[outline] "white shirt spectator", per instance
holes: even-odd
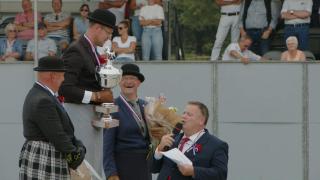
[[[286,12],[292,10],[297,10],[302,11],[304,10],[309,12],[312,13],[312,6],[313,4],[311,0],[285,0],[282,7],[281,13]],[[310,23],[310,15],[309,17],[304,19],[298,18],[289,20],[285,20],[285,24],[297,24],[306,23]]]
[[[139,18],[139,20],[141,20],[146,19],[144,20],[159,19],[164,20],[164,12],[162,6],[158,5],[159,4],[155,4],[153,5],[149,5],[142,7]],[[153,28],[157,26],[155,26],[146,26],[144,27]]]
[[[231,43],[226,49],[223,55],[222,60],[225,61],[231,60],[236,61],[240,61],[240,59],[237,59],[237,58],[230,55],[230,52],[234,50],[235,51],[237,51],[240,55],[244,57],[248,57],[250,61],[257,61],[261,59],[261,56],[257,55],[251,51],[249,50],[241,51],[240,47],[238,43]]]
[[[113,13],[116,17],[116,25],[117,25],[122,21],[125,19],[125,9],[127,1],[128,0],[125,0],[125,3],[119,8],[109,8],[108,10]],[[112,2],[113,1],[118,1],[120,0],[106,0]],[[107,1],[105,0],[100,0],[100,2],[102,2]]]
[[[131,43],[132,42],[136,42],[136,37],[132,36],[128,36],[128,38],[126,42],[122,42],[121,37],[119,36],[115,37],[114,36],[113,42],[117,43],[119,49],[120,48],[129,48]],[[118,58],[122,57],[129,58],[133,60],[135,60],[135,58],[134,53],[127,54],[123,53],[122,54],[118,54],[117,56]]]

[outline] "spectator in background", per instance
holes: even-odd
[[[239,38],[239,21],[241,5],[241,0],[232,0],[228,1],[222,0],[216,0],[217,5],[221,7],[221,15],[216,35],[216,39],[211,53],[211,60],[218,60],[223,43],[225,41],[230,29],[231,38],[231,42],[237,42]]]
[[[43,23],[39,23],[38,26],[38,37],[39,35],[38,42],[38,59],[39,59],[46,56],[55,56],[57,51],[57,47],[55,41],[47,37],[47,28],[45,24]],[[27,46],[25,60],[32,61],[30,60],[34,60],[35,41],[34,39],[33,39],[29,41]]]
[[[70,34],[69,30],[71,23],[71,18],[70,14],[66,12],[62,12],[62,0],[52,0],[52,3],[53,13],[47,14],[44,19],[44,23],[46,24],[48,32],[48,37],[54,40],[59,47],[59,50],[62,52],[66,49],[70,41]]]
[[[136,37],[137,41],[137,42],[141,42],[142,30],[142,26],[140,24],[139,17],[141,10],[142,7],[148,4],[148,1],[146,0],[131,0],[130,3],[130,9],[133,10],[133,16],[131,16],[131,26],[133,35]]]
[[[90,10],[88,4],[82,4],[80,8],[80,17],[75,18],[73,24],[73,39],[75,40],[79,39],[79,37],[85,33],[88,28],[89,24],[88,16],[90,12]]]
[[[134,54],[136,46],[136,37],[128,35],[129,27],[129,21],[127,20],[123,20],[125,21],[120,22],[118,26],[118,31],[120,36],[117,36],[113,38],[112,43],[112,49],[117,55],[116,61],[125,62],[135,61],[135,57]]]
[[[320,19],[319,21],[320,15],[319,17],[320,10],[319,12],[320,5],[320,1],[318,0],[313,0],[312,12],[311,19],[311,27],[320,27]]]
[[[249,50],[250,47],[252,43],[252,39],[248,36],[242,36],[239,41],[238,43],[231,43],[226,49],[223,55],[222,60],[225,61],[231,60],[236,61],[240,61],[244,63],[244,64],[248,64],[251,61],[255,61],[262,60],[261,56],[258,55]]]
[[[240,30],[241,36],[247,35],[252,38],[252,45],[250,48],[250,50],[257,54],[262,55],[269,51],[270,44],[271,40],[271,35],[276,27],[281,8],[281,2],[278,0],[244,0],[244,7],[242,11],[241,16]]]
[[[22,0],[21,3],[23,11],[22,13],[18,13],[15,17],[14,23],[16,24],[16,27],[18,31],[17,36],[18,39],[22,40],[26,44],[28,40],[31,40],[34,36],[34,12],[33,12],[31,0]],[[38,22],[41,22],[42,18],[41,14],[39,12],[38,14]]]
[[[125,9],[127,1],[128,0],[101,0],[99,4],[99,8],[103,9],[107,9],[111,12],[116,16],[116,26],[122,21],[125,19]]]
[[[287,38],[286,41],[287,48],[288,50],[282,53],[281,56],[281,60],[284,61],[304,61],[306,60],[306,56],[305,56],[304,52],[297,49],[298,47],[298,41],[296,37],[295,36],[291,36]]]
[[[162,22],[164,19],[164,12],[162,6],[159,5],[155,3],[155,0],[148,0],[148,5],[143,7],[142,7],[139,18],[140,22],[140,23],[143,27],[142,40],[142,52],[143,60],[151,60],[150,55],[152,51],[153,53],[155,61],[156,60],[162,60],[163,38],[161,26],[162,26]]]
[[[281,17],[285,20],[284,37],[286,39],[290,36],[296,36],[298,39],[298,45],[300,50],[306,50],[308,49],[309,37],[309,30],[310,18],[312,10],[312,4],[313,4],[311,0],[285,0],[281,11]]]
[[[0,61],[12,61],[19,60],[20,58],[22,59],[23,54],[22,43],[17,38],[16,40],[17,29],[15,25],[11,23],[9,23],[5,28],[5,30],[6,38],[1,38],[0,41]]]

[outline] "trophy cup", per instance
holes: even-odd
[[[99,72],[100,79],[100,83],[103,88],[112,88],[116,86],[117,86],[121,79],[122,74],[121,70],[117,69],[118,68],[113,67],[112,62],[113,61],[115,57],[115,53],[111,52],[109,48],[106,48],[105,51],[108,59],[107,63],[101,66]],[[96,127],[109,128],[115,127],[119,126],[119,120],[115,119],[111,117],[110,113],[117,112],[118,110],[118,106],[114,105],[114,103],[102,103],[101,105],[95,106],[95,111],[99,113],[100,113],[100,119],[94,120],[92,121],[92,125]]]

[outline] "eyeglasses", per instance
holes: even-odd
[[[113,30],[109,30],[106,28],[102,26],[101,25],[101,29],[105,31],[108,35],[111,35],[113,32]]]
[[[90,10],[86,9],[81,9],[80,11],[88,12]]]
[[[18,32],[15,30],[8,30],[8,32]]]

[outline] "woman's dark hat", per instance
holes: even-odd
[[[51,72],[65,72],[66,70],[64,66],[63,60],[57,57],[53,56],[47,56],[39,59],[38,65],[39,66],[34,68],[34,71],[39,71],[46,72],[44,71]]]
[[[101,24],[102,25],[112,28],[114,28],[116,20],[116,18],[114,14],[107,10],[101,9],[97,9],[88,17],[89,21]]]
[[[140,70],[138,66],[137,65],[128,63],[129,64],[126,64],[122,65],[121,70],[122,68],[122,73],[123,77],[125,75],[132,75],[137,77],[140,81],[141,82],[143,82],[145,80],[144,75],[140,73]]]

